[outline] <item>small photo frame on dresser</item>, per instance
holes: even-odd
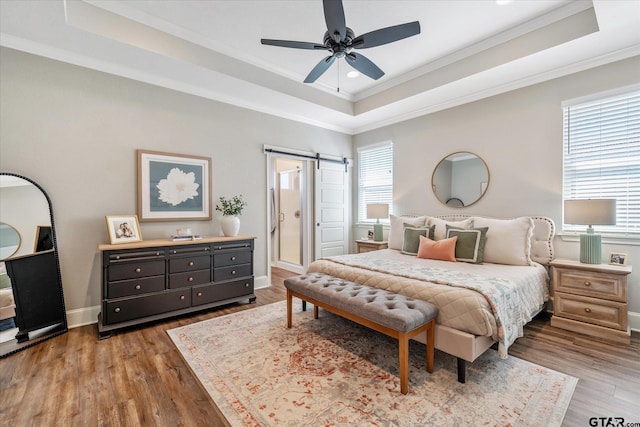
[[[626,265],[627,263],[627,253],[611,252],[609,256],[609,262],[607,262],[611,265]]]
[[[107,225],[107,228],[111,244],[118,244],[136,242],[142,241],[141,233],[137,215],[115,215],[105,217]]]

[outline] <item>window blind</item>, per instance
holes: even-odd
[[[626,93],[594,101],[564,107],[563,158],[563,199],[616,198],[616,226],[597,226],[597,232],[621,236],[640,237],[640,90],[634,90]],[[567,231],[584,231],[586,224],[581,226],[564,224],[563,229]]]
[[[367,219],[366,210],[367,204],[376,203],[380,203],[389,204],[389,212],[392,213],[393,179],[393,147],[392,143],[386,143],[384,144],[360,148],[358,152],[358,222],[375,221]]]

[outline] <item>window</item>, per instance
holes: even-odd
[[[601,233],[640,238],[640,89],[636,87],[606,98],[564,104],[563,161],[563,199],[616,198],[616,226],[597,226],[597,230]],[[586,227],[566,224],[562,227],[566,231],[583,231]]]
[[[389,212],[392,213],[393,179],[393,146],[390,142],[378,145],[363,147],[358,149],[358,212],[357,214],[358,222],[375,221],[367,219],[366,210],[367,204],[376,203],[382,203],[389,204]]]

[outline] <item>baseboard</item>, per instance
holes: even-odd
[[[628,317],[629,325],[631,330],[636,332],[640,332],[640,313],[634,312],[630,312],[628,313]]]
[[[101,309],[100,305],[96,306],[79,309],[67,311],[67,321],[69,328],[73,328],[91,324],[97,323],[97,317]]]
[[[101,309],[100,305],[96,306],[67,311],[67,322],[69,328],[73,328],[97,323],[97,317]],[[266,287],[270,286],[267,276],[254,277],[254,289],[266,288]]]
[[[254,289],[259,289],[269,287],[270,285],[268,278],[269,277],[265,275],[265,276],[254,277]]]

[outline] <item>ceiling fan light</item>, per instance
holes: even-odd
[[[356,78],[361,75],[360,74],[358,71],[352,70],[347,73],[347,77],[350,78]]]

